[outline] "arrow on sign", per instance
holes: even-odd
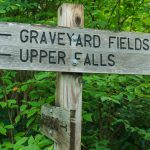
[[[12,34],[10,34],[0,33],[0,36],[12,36]],[[0,53],[0,56],[11,56],[11,54],[8,54]]]
[[[0,56],[11,56],[11,54],[6,54],[0,53]]]
[[[12,36],[12,34],[6,34],[0,33],[0,36]]]

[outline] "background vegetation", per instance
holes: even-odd
[[[150,76],[132,75],[87,74],[84,74],[83,95],[83,123],[82,146],[82,150],[150,150]],[[52,150],[53,148],[53,142],[40,134],[39,127],[40,109],[42,104],[47,103],[54,104],[55,94],[55,73],[47,72],[36,72],[12,71],[0,70],[0,150]],[[46,24],[53,26],[53,25],[57,25],[57,8],[63,3],[70,2],[83,4],[85,8],[85,27],[99,29],[104,29],[118,31],[127,31],[150,32],[150,0],[90,0],[92,1],[84,0],[33,0],[0,0],[0,21]]]

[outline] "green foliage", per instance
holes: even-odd
[[[0,82],[1,84],[0,93],[4,96],[1,96],[0,103],[1,108],[0,111],[0,135],[1,149],[4,150],[13,148],[15,150],[27,150],[32,149],[36,150],[43,149],[47,150],[52,144],[52,142],[42,135],[41,135],[39,130],[40,124],[39,119],[40,121],[40,110],[42,105],[46,103],[53,104],[55,88],[54,83],[55,79],[55,75],[51,73],[36,73],[36,74],[29,72],[26,74],[23,72],[1,71],[1,78]],[[51,86],[49,89],[49,84]]]
[[[83,125],[84,126],[83,131],[84,135],[83,138],[83,142],[88,149],[100,149],[98,150],[104,149],[109,149],[118,150],[123,149],[124,150],[130,149],[134,150],[139,149],[147,149],[150,145],[150,137],[149,139],[150,130],[149,126],[150,122],[150,110],[149,112],[150,104],[150,99],[147,98],[149,91],[148,87],[150,80],[148,76],[142,76],[134,75],[136,76],[118,75],[109,75],[103,74],[105,75],[95,75],[91,76],[88,75],[84,76],[85,84],[83,94],[84,103],[83,104],[84,108],[83,117],[84,120]],[[105,141],[105,145],[103,142],[101,141]],[[139,91],[136,89],[140,89]]]
[[[106,74],[96,75],[84,75],[83,94],[83,121],[82,150],[150,150],[150,145],[150,80],[149,76],[129,75],[110,75]],[[47,72],[11,71],[0,71],[0,150],[31,150],[53,150],[53,142],[48,139],[40,133],[40,112],[41,106],[45,103],[49,103],[54,106],[55,92],[55,83],[56,79],[54,73]],[[38,23],[52,25],[57,25],[57,8],[63,3],[70,2],[83,4],[85,8],[85,27],[90,28],[104,29],[118,31],[127,31],[150,32],[150,0],[101,0],[94,0],[90,1],[84,0],[68,0],[64,1],[46,0],[0,0],[0,21],[31,23]]]

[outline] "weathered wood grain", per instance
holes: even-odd
[[[72,19],[70,28],[59,27],[53,28],[46,26],[25,24],[9,23],[0,23],[0,69],[23,70],[53,71],[68,72],[95,73],[106,73],[129,74],[141,74],[150,75],[150,34],[125,32],[116,32],[104,31],[88,29],[77,29],[73,27],[76,21]],[[91,36],[91,41],[85,43],[85,36],[87,35]],[[23,30],[28,30],[23,32],[22,37],[23,40],[28,39],[26,42],[22,42],[20,39],[21,34],[19,33]],[[21,51],[22,57],[25,61],[27,54],[27,48],[28,50],[28,58],[26,62],[21,61],[20,56]],[[112,61],[109,61],[107,57],[111,55],[115,57],[111,57],[116,64],[112,65]],[[37,32],[38,36],[36,40],[29,35],[35,36],[35,32]],[[54,43],[50,40],[50,33],[52,40],[56,33]],[[91,62],[85,64],[87,57]],[[80,22],[79,18],[75,16],[77,22]],[[100,42],[98,37],[94,37],[95,35],[100,37]],[[72,37],[71,42],[68,36]],[[75,53],[78,59],[76,62]],[[100,47],[95,47],[100,44]],[[65,55],[64,59],[61,58]],[[72,63],[77,62],[75,65]],[[81,21],[83,24],[83,19]]]
[[[65,147],[70,147],[70,140],[71,130],[70,132],[71,124],[75,123],[71,120],[74,120],[75,115],[75,111],[71,110],[68,110],[61,107],[50,106],[49,104],[44,104],[41,109],[41,129],[40,129],[43,134],[54,141],[60,144],[61,145],[65,145]]]
[[[57,143],[56,145],[55,143],[55,150],[81,150],[81,126],[82,114],[81,116],[82,110],[82,85],[81,81],[82,79],[82,75],[80,74],[62,73],[58,73],[57,76],[57,80],[56,95],[56,99],[55,103],[57,107],[58,106],[69,109],[70,110],[75,110],[75,117],[71,122],[71,126],[70,143],[70,147],[66,147],[66,145]],[[64,4],[59,8],[58,13],[58,24],[59,26],[70,27],[83,27],[84,19],[84,10],[82,5],[66,4]]]

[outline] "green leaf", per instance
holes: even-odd
[[[50,150],[54,150],[54,146],[52,145],[47,149]]]
[[[32,124],[35,119],[33,116],[32,118],[27,121],[26,126],[27,127],[28,127]]]
[[[14,126],[12,125],[5,125],[5,128],[8,129],[14,129]]]
[[[7,12],[5,10],[1,10],[0,8],[0,14],[3,14]]]
[[[34,107],[37,107],[41,106],[42,103],[38,102],[34,102],[32,101],[28,103],[30,105]]]
[[[6,135],[7,130],[5,128],[1,126],[0,127],[0,134],[5,135]]]
[[[28,85],[26,84],[22,86],[21,87],[21,91],[23,91],[23,92],[27,90],[28,89]]]
[[[0,94],[0,99],[1,99],[5,96],[3,94]]]
[[[35,142],[38,143],[41,141],[43,141],[44,136],[40,134],[37,134],[35,138]]]
[[[5,143],[5,148],[6,149],[0,149],[1,150],[8,150],[13,149],[14,146],[13,145],[10,141],[8,141],[4,142],[3,146],[3,148]]]
[[[51,145],[53,143],[48,139],[45,138],[43,139],[39,142],[38,143],[39,146],[42,147]]]
[[[24,149],[18,149],[21,150],[40,150],[39,146],[35,144],[31,144],[33,145],[29,145],[23,148]]]
[[[92,113],[88,113],[88,114],[83,115],[83,119],[89,122],[92,122]]]
[[[27,116],[28,118],[32,116],[38,112],[40,110],[36,108],[34,108],[30,109],[27,113]]]
[[[20,121],[21,117],[19,114],[15,119],[15,123],[18,123]]]
[[[131,101],[135,99],[135,94],[130,92],[130,94],[129,92],[127,96],[129,101]]]
[[[36,141],[34,140],[33,136],[29,136],[31,137],[28,139],[28,144],[31,145]]]
[[[14,136],[16,141],[20,140],[24,135],[25,137],[25,132],[20,132],[18,131]]]
[[[27,141],[28,138],[26,137],[21,138],[18,142],[17,140],[17,142],[14,146],[14,150],[19,150],[19,148],[21,148],[23,144]]]
[[[150,131],[148,134],[147,132],[144,138],[148,141],[150,140]]]
[[[10,99],[6,102],[8,102],[8,106],[10,109],[12,105],[16,104],[16,100],[14,99]]]
[[[22,112],[26,110],[27,106],[28,105],[21,105],[20,110]]]
[[[5,108],[7,106],[7,102],[0,102],[0,106],[3,108]]]
[[[46,72],[42,73],[40,73],[35,75],[36,80],[41,80],[49,77],[50,75],[50,73]]]

